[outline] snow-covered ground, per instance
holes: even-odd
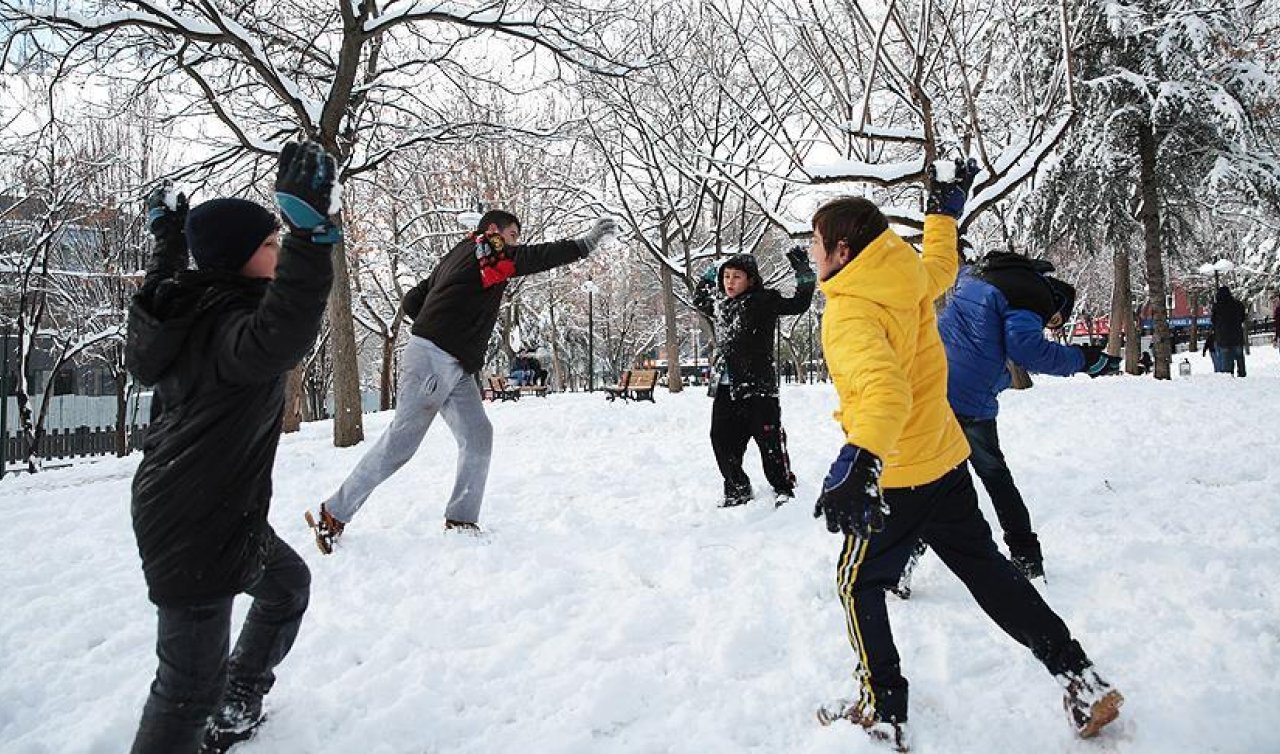
[[[717,510],[719,481],[707,438],[711,403],[700,390],[658,395],[656,405],[609,405],[601,395],[561,395],[491,406],[497,449],[482,522],[491,533],[481,540],[441,532],[442,502],[452,483],[455,451],[445,426],[435,427],[415,460],[375,493],[332,558],[316,552],[300,514],[337,485],[368,446],[334,450],[325,423],[284,439],[277,464],[273,524],[313,566],[312,608],[268,703],[272,718],[243,754],[498,752],[875,752],[861,732],[845,724],[823,729],[813,721],[816,704],[850,692],[851,653],[844,636],[832,571],[840,542],[809,516],[822,476],[841,443],[830,385],[785,387],[782,398],[800,499],[777,512],[764,499],[741,509]],[[1094,742],[1074,740],[1061,709],[1059,688],[1029,654],[997,630],[935,557],[923,561],[911,602],[889,601],[911,691],[916,752],[1280,752],[1280,597],[1280,359],[1271,348],[1255,348],[1244,380],[1214,374],[1196,357],[1194,376],[1160,384],[1149,378],[1038,378],[1034,390],[1005,394],[1000,426],[1005,451],[1032,510],[1046,552],[1047,594],[1100,668],[1128,697],[1121,719]],[[128,748],[153,669],[154,612],[147,601],[129,522],[129,484],[137,456],[0,481],[4,566],[0,570],[0,750],[8,754],[118,754]],[[389,423],[385,414],[366,418],[370,439]],[[747,461],[758,489],[765,487],[754,448]]]

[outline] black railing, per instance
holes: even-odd
[[[44,435],[41,441],[39,456],[44,459],[61,459],[112,454],[116,452],[116,431],[114,427],[95,427],[82,426],[69,430],[53,430]],[[25,442],[21,433],[6,435],[0,445],[0,459],[10,466],[21,463],[25,457]],[[147,429],[146,425],[133,425],[125,435],[130,450],[139,450]]]

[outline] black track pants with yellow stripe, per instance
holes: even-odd
[[[883,490],[890,512],[884,530],[867,537],[847,536],[837,565],[837,584],[846,615],[848,635],[858,661],[855,675],[861,700],[882,720],[906,721],[908,683],[902,674],[885,604],[885,590],[896,584],[917,540],[925,541],[968,589],[985,613],[1013,638],[1030,649],[1052,674],[1081,670],[1090,663],[1078,643],[1071,638],[1068,628],[1021,573],[1001,554],[981,513],[967,465],[962,464],[932,483],[920,487]]]

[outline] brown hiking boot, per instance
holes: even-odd
[[[1101,678],[1091,666],[1078,673],[1066,673],[1056,677],[1065,687],[1063,702],[1071,723],[1081,738],[1089,738],[1098,734],[1101,729],[1116,719],[1124,699],[1122,694]]]
[[[304,517],[308,525],[313,531],[318,549],[324,554],[328,555],[333,552],[334,545],[343,532],[345,524],[330,514],[321,503],[319,514],[319,521],[315,519],[310,511],[305,512]]]
[[[865,700],[839,699],[819,707],[817,711],[817,720],[824,726],[828,726],[838,720],[845,720],[862,728],[872,740],[881,745],[886,746],[898,754],[904,754],[910,750],[908,730],[906,722],[892,722],[879,719],[875,712]]]

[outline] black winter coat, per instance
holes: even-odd
[[[812,272],[798,273],[793,297],[785,297],[777,290],[765,287],[753,260],[745,266],[753,284],[747,291],[731,299],[723,295],[722,282],[711,283],[703,279],[695,288],[693,301],[696,307],[715,322],[718,341],[717,374],[728,373],[730,394],[734,400],[756,397],[777,397],[778,385],[774,359],[774,341],[778,316],[803,314],[811,304],[816,282]],[[713,391],[718,378],[713,375]]]
[[[187,270],[185,241],[159,242],[143,286],[130,307],[126,357],[129,370],[144,384],[155,385],[151,422],[133,484],[132,507],[133,525],[151,600],[158,605],[184,605],[234,595],[252,584],[261,574],[270,533],[267,517],[272,488],[271,473],[281,428],[286,374],[305,356],[317,337],[332,279],[331,249],[286,236],[274,281],[244,278],[232,273]]]
[[[412,335],[427,339],[456,358],[467,372],[476,373],[482,368],[487,347],[495,325],[508,278],[537,273],[587,257],[586,247],[574,240],[517,246],[509,250],[512,266],[507,272],[497,274],[500,279],[485,285],[475,239],[468,236],[447,253],[428,277],[408,292],[402,302],[402,310],[413,320]]]
[[[1216,348],[1242,347],[1245,341],[1244,324],[1247,317],[1244,305],[1225,288],[1220,288],[1211,313],[1211,318]]]

